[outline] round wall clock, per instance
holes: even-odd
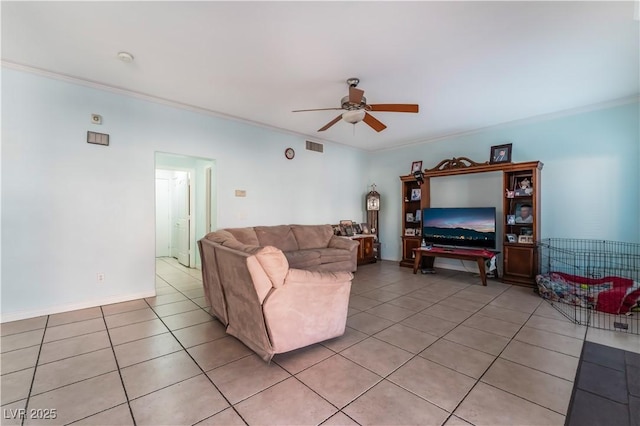
[[[294,158],[295,154],[295,152],[293,148],[287,148],[284,153],[285,153],[285,157],[290,160]]]

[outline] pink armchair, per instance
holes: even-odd
[[[214,314],[227,326],[227,333],[236,337],[268,362],[277,353],[285,352],[342,335],[345,329],[352,274],[348,272],[325,272],[290,269],[287,259],[281,250],[271,246],[261,247],[242,244],[235,239],[220,243],[204,238],[199,243],[203,267],[203,283],[206,297]]]

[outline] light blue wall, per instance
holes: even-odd
[[[18,71],[2,69],[2,157],[1,161],[2,321],[52,313],[152,295],[154,291],[155,254],[154,200],[155,152],[164,152],[216,160],[217,227],[233,227],[295,223],[335,223],[342,219],[364,221],[364,196],[373,181],[382,195],[381,226],[384,259],[400,259],[400,175],[407,175],[412,161],[423,160],[426,169],[443,159],[463,155],[480,162],[488,158],[490,145],[514,142],[514,161],[540,160],[545,163],[542,173],[542,237],[583,237],[640,242],[640,220],[638,103],[535,123],[506,126],[470,135],[393,150],[370,153],[340,145],[326,143],[324,155],[304,150],[304,138]],[[434,203],[494,203],[495,193],[501,191],[498,177],[486,176],[444,180],[434,192]],[[111,146],[104,147],[86,144],[87,129],[111,134]],[[103,126],[88,123],[91,112],[104,116]],[[293,147],[297,152],[294,161],[284,159],[284,148]],[[247,191],[246,199],[233,196],[236,188]],[[96,273],[105,273],[106,283],[96,283]]]
[[[325,144],[324,154],[306,151],[304,138],[230,120],[201,114],[123,95],[4,68],[2,72],[2,189],[1,196],[2,218],[2,321],[58,312],[152,295],[154,291],[155,261],[155,152],[164,152],[216,160],[217,227],[237,227],[259,225],[336,223],[341,219],[363,218],[362,198],[366,187],[366,154],[360,150],[336,144]],[[87,130],[110,134],[110,147],[86,144]],[[102,114],[104,121],[102,126],[90,124],[90,113]],[[296,149],[295,159],[290,161],[283,156],[286,146]],[[246,198],[235,197],[235,189],[246,190]],[[105,283],[97,284],[97,273],[105,273]]]
[[[542,212],[541,238],[591,238],[640,243],[640,151],[639,104],[634,103],[625,105],[557,118],[499,127],[463,136],[371,153],[369,179],[378,185],[378,190],[385,201],[381,209],[381,235],[383,258],[400,260],[401,202],[399,175],[408,175],[412,161],[423,160],[423,168],[433,168],[443,159],[465,156],[477,162],[488,161],[490,146],[513,142],[513,162],[543,161],[541,202]],[[496,205],[501,212],[501,176],[470,175],[432,179],[435,188],[432,198],[432,205]]]

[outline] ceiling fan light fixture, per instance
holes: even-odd
[[[353,124],[360,122],[364,119],[366,113],[364,110],[360,109],[361,110],[353,110],[347,111],[342,114],[342,119],[347,122]]]

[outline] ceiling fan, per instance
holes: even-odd
[[[364,91],[357,88],[359,82],[359,78],[350,78],[346,81],[349,87],[349,95],[342,98],[340,108],[327,108],[300,110],[296,110],[292,112],[322,111],[323,110],[346,110],[317,131],[321,132],[328,129],[342,119],[347,122],[353,124],[363,121],[372,128],[378,132],[383,130],[388,127],[371,115],[368,111],[377,112],[396,112],[417,113],[420,107],[416,104],[367,104],[364,96]]]

